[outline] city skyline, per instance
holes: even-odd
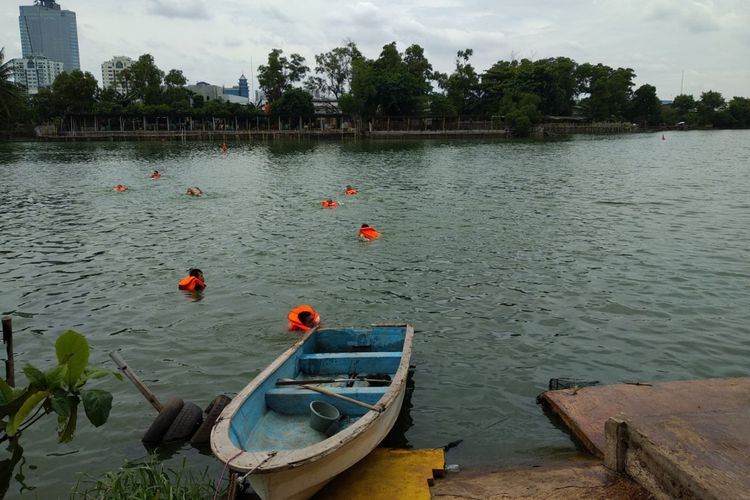
[[[18,21],[20,33],[21,52],[22,58],[29,58],[37,56],[44,56],[50,60],[63,63],[65,71],[80,69],[80,64],[76,17],[75,12],[62,8],[53,0],[42,0],[32,5],[20,5]]]
[[[564,55],[578,62],[602,63],[614,67],[631,67],[637,75],[636,86],[648,83],[655,86],[661,99],[670,99],[681,91],[697,97],[706,90],[720,91],[725,97],[750,96],[750,35],[745,28],[750,20],[750,4],[739,0],[632,0],[626,3],[613,0],[573,0],[565,3],[546,1],[527,2],[508,0],[500,7],[491,2],[442,0],[406,2],[356,2],[285,1],[278,7],[259,2],[227,0],[210,6],[200,1],[133,0],[125,3],[108,0],[93,3],[82,0],[60,0],[63,9],[77,12],[81,67],[101,81],[100,64],[119,54],[135,59],[143,53],[151,53],[161,70],[181,69],[192,84],[201,81],[232,87],[243,72],[251,81],[251,91],[257,88],[257,70],[273,47],[305,56],[307,65],[314,71],[315,55],[353,40],[367,58],[377,58],[383,45],[395,40],[401,52],[412,44],[420,44],[435,69],[451,73],[458,49],[473,48],[472,63],[480,74],[498,60],[517,58],[539,59]],[[18,7],[27,2],[6,3],[0,14],[0,25],[5,35],[0,41],[9,58],[21,56],[17,22]]]

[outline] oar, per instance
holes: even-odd
[[[358,378],[339,379],[329,378],[322,378],[320,379],[278,379],[275,385],[303,385],[308,384],[331,383],[344,383],[362,381],[376,383],[390,383],[391,380],[380,379]]]
[[[304,384],[300,386],[302,387],[335,398],[363,407],[370,410],[378,412],[382,412],[384,408],[374,406],[369,404],[337,393],[321,387],[310,385]]]

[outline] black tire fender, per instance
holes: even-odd
[[[206,409],[206,416],[203,422],[190,440],[190,443],[194,446],[209,444],[211,431],[221,413],[231,400],[228,396],[223,395],[219,395],[211,401]]]
[[[191,402],[185,402],[181,410],[172,423],[164,436],[163,441],[168,442],[176,441],[190,438],[203,421],[203,411],[195,404]]]
[[[177,398],[172,398],[163,406],[161,411],[154,420],[142,438],[142,442],[157,444],[162,441],[166,433],[177,416],[181,411],[184,405],[183,399]]]

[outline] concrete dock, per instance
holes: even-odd
[[[657,498],[690,498],[713,499],[750,498],[750,435],[747,431],[747,424],[750,420],[750,378],[732,378],[638,384],[623,384],[548,391],[540,397],[543,404],[560,417],[576,438],[596,456],[605,459],[605,464],[609,469],[626,474],[648,490]]]

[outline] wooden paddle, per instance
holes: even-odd
[[[374,406],[364,402],[342,395],[330,390],[321,387],[305,384],[301,384],[301,387],[341,400],[346,401],[352,404],[374,411],[378,412],[382,412],[384,409],[381,407]]]
[[[344,383],[362,381],[375,383],[390,384],[391,380],[380,379],[358,378],[337,379],[331,378],[322,378],[320,379],[278,379],[275,385],[303,385],[308,384],[331,383]]]

